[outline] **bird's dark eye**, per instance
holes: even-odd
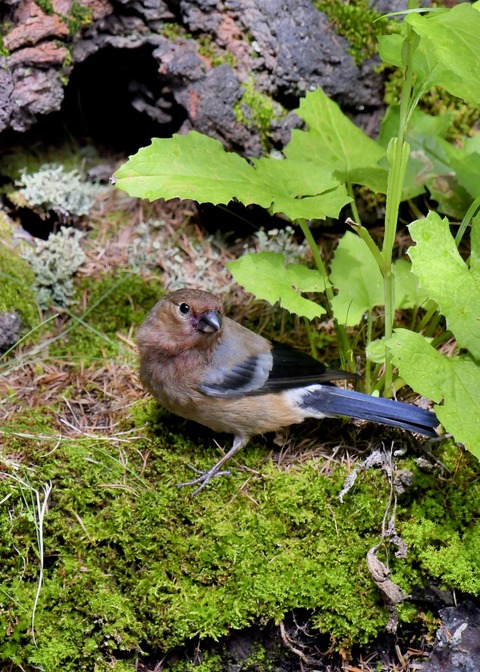
[[[181,314],[185,315],[189,313],[190,311],[190,307],[187,303],[183,302],[184,303],[179,304],[179,310]]]

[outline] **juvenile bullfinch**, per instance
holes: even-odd
[[[229,472],[221,471],[222,466],[249,441],[251,436],[281,429],[310,417],[318,418],[346,416],[401,428],[429,437],[436,437],[435,427],[439,424],[435,414],[413,405],[373,396],[335,386],[332,381],[355,377],[349,373],[327,369],[322,363],[288,346],[273,343],[225,316],[221,300],[213,294],[201,290],[181,289],[168,294],[155,305],[138,331],[141,379],[144,387],[165,407],[173,413],[206,426],[217,432],[234,434],[233,446],[212,468],[190,481],[179,485],[197,485],[194,495],[205,487],[213,477]]]

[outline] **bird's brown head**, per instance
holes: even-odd
[[[189,348],[206,349],[212,346],[221,333],[224,310],[221,300],[213,294],[199,290],[189,289],[182,289],[172,292],[164,297],[152,308],[145,321],[139,329],[137,335],[140,352],[153,351],[170,356],[178,354]]]

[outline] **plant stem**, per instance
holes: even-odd
[[[425,337],[430,338],[428,337],[433,337],[434,334],[438,326],[438,325],[442,318],[442,316],[439,312],[435,312],[434,316],[433,317],[429,323],[427,328],[425,331]]]
[[[413,87],[414,83],[412,66],[413,56],[418,41],[410,26],[407,25],[405,68],[405,79],[403,84],[401,97],[398,136],[390,141],[387,151],[387,156],[390,166],[387,184],[387,191],[384,239],[382,249],[382,255],[386,266],[383,273],[384,281],[385,316],[385,337],[387,341],[392,337],[394,325],[395,295],[395,287],[392,262],[392,257],[396,234],[399,210],[410,149],[409,145],[405,141],[408,122],[414,109],[413,102]],[[385,356],[385,387],[384,392],[386,396],[391,396],[392,392],[393,369],[390,350],[387,346]]]
[[[307,220],[302,218],[297,221],[310,247],[317,268],[325,282],[325,290],[328,294],[327,286],[330,285],[330,290],[332,289],[328,279],[328,275],[322,258],[319,252],[318,247],[314,239]],[[333,291],[332,296],[333,298]]]
[[[318,359],[318,353],[315,341],[311,327],[311,324],[307,317],[305,317],[304,320],[305,325],[309,341],[311,352],[314,358]]]
[[[348,195],[351,197],[352,201],[350,204],[351,209],[353,218],[356,222],[360,222],[360,219],[358,210],[354,196],[353,190],[351,182],[347,182],[346,185]]]
[[[367,245],[383,275],[388,271],[388,267],[384,259],[375,242],[366,228],[349,218],[347,218],[346,223],[350,225],[359,236]]]
[[[308,243],[318,270],[325,283],[325,291],[328,303],[327,308],[327,313],[330,318],[333,318],[339,349],[339,355],[343,367],[348,369],[353,372],[355,371],[355,365],[351,349],[345,329],[342,324],[341,326],[334,317],[331,307],[331,303],[334,297],[332,286],[329,280],[325,266],[317,245],[314,239],[307,220],[302,218],[297,221]]]
[[[462,239],[467,227],[471,220],[475,215],[480,208],[480,196],[478,196],[473,202],[468,209],[463,219],[460,227],[455,238],[455,243],[457,247],[458,247]]]
[[[431,345],[436,349],[443,343],[447,341],[451,338],[452,338],[452,332],[451,332],[447,330],[432,340]]]
[[[371,372],[371,367],[372,363],[368,356],[366,357],[365,374],[365,390],[367,394],[371,394],[372,387]],[[372,310],[369,310],[367,314],[367,346],[371,343],[372,337],[372,331],[373,323],[372,314]]]
[[[419,325],[418,327],[418,331],[421,332],[425,328],[437,311],[438,307],[436,303],[432,301],[432,305],[427,310],[425,314],[421,320]]]

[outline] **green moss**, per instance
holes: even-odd
[[[480,510],[480,472],[478,460],[468,453],[460,454],[453,442],[444,446],[439,459],[451,469],[451,476],[444,478],[422,473],[417,470],[414,489],[410,493],[410,500],[400,515],[401,521],[399,532],[409,547],[409,562],[398,565],[397,570],[406,581],[405,586],[407,593],[415,585],[426,585],[432,578],[443,585],[474,594],[480,594],[480,527],[477,514]]]
[[[277,651],[271,647],[267,650],[264,646],[258,643],[253,643],[253,653],[240,660],[232,657],[232,653],[228,651],[228,647],[219,654],[212,654],[207,651],[201,654],[202,658],[199,662],[197,659],[194,663],[189,661],[181,660],[170,665],[167,660],[163,669],[167,672],[217,672],[228,667],[232,669],[237,668],[243,672],[271,672],[280,669],[280,664],[284,669],[288,656],[288,651],[283,647]]]
[[[249,128],[254,128],[258,129],[263,148],[267,149],[268,147],[272,121],[277,117],[283,116],[283,111],[278,104],[274,104],[271,98],[256,89],[253,79],[249,79],[246,83],[242,85],[244,90],[242,97],[235,104],[233,109],[235,114],[236,120]]]
[[[212,38],[208,35],[202,35],[197,38],[187,31],[184,27],[177,23],[165,23],[162,27],[161,35],[173,41],[177,39],[182,39],[195,41],[198,46],[197,50],[199,55],[209,60],[213,68],[225,63],[227,63],[234,67],[236,63],[235,57],[227,51],[222,49],[213,42]]]
[[[37,648],[31,643],[30,616],[38,581],[37,535],[26,495],[13,480],[0,479],[0,501],[8,496],[8,507],[0,508],[0,582],[4,590],[0,608],[0,628],[9,634],[0,644],[1,660],[69,671],[121,669],[148,648],[167,651],[199,637],[219,639],[233,630],[280,620],[293,609],[309,609],[312,624],[330,636],[337,649],[364,643],[383,631],[389,615],[368,572],[365,555],[378,542],[390,488],[381,470],[362,472],[342,505],[337,498],[346,472],[339,467],[326,476],[322,472],[325,465],[315,460],[287,471],[275,468],[262,441],[254,442],[243,451],[238,461],[262,476],[255,477],[232,466],[232,476],[219,479],[192,501],[189,491],[171,487],[189,477],[188,463],[205,469],[219,457],[210,434],[157,408],[153,401],[135,403],[123,429],[135,428],[136,439],[129,444],[97,439],[43,442],[16,439],[13,431],[7,435],[6,454],[13,451],[29,469],[18,473],[40,492],[42,484],[51,480],[53,487],[43,531],[46,566],[35,622]],[[467,455],[460,456],[454,446],[447,446],[439,457],[453,470],[449,479],[416,471],[416,482],[397,508],[397,529],[410,546],[406,561],[390,558],[394,577],[405,589],[434,580],[454,588],[480,593],[478,514],[480,502],[479,463]],[[245,669],[266,670],[261,649],[251,657]],[[401,606],[401,619],[408,622],[418,617],[409,604]],[[199,669],[214,670],[219,659],[207,656]],[[23,425],[30,423],[28,408],[18,421]],[[190,669],[183,660],[171,670]],[[222,444],[230,439],[217,437]]]
[[[328,17],[337,33],[345,37],[351,45],[349,51],[358,65],[378,53],[378,47],[377,40],[378,36],[388,31],[392,22],[385,18],[381,18],[378,13],[370,8],[368,0],[355,0],[346,3],[342,0],[314,0],[314,5]]]
[[[183,26],[176,22],[171,23],[166,22],[162,25],[161,34],[168,39],[173,40],[179,38],[190,39],[194,39],[192,34],[187,31]]]
[[[54,8],[51,0],[35,0],[35,2],[46,15],[50,15],[50,16],[54,14]]]
[[[442,116],[449,112],[451,113],[451,123],[446,133],[446,139],[453,142],[464,139],[465,136],[471,136],[475,134],[475,124],[480,118],[480,106],[466,103],[461,99],[451,95],[438,87],[433,87],[422,99],[419,106],[423,111],[434,116]]]
[[[78,2],[74,1],[71,5],[68,12],[68,19],[67,23],[70,35],[74,36],[84,27],[93,22],[93,8],[85,6]]]
[[[0,56],[4,56],[6,57],[10,55],[10,53],[8,49],[4,46],[3,34],[0,31]],[[7,32],[6,29],[5,32]]]
[[[61,66],[63,68],[67,68],[73,65],[74,61],[73,60],[71,45],[64,45],[61,43],[59,43],[59,46],[66,46],[66,50],[67,52]]]
[[[213,42],[209,36],[201,36],[198,40],[199,47],[198,48],[198,54],[208,59],[213,67],[217,67],[224,63],[228,63],[231,67],[235,67],[236,63],[236,58],[229,52],[221,49],[216,45]]]
[[[73,59],[71,49],[71,45],[62,44],[61,46],[65,46],[67,50],[66,55],[61,65],[61,68],[59,72],[59,76],[64,87],[68,85],[70,77],[67,73],[69,68],[73,65]]]
[[[193,662],[181,660],[171,666],[167,666],[164,668],[166,672],[217,672],[222,669],[223,662],[221,657],[217,655],[211,655],[207,653],[200,662],[197,661]],[[242,665],[242,671],[248,672]]]
[[[50,355],[57,357],[70,357],[86,361],[118,356],[120,352],[119,333],[127,337],[132,327],[138,326],[144,319],[148,311],[163,294],[163,288],[159,280],[146,280],[135,273],[115,272],[115,271],[100,278],[86,278],[78,280],[76,287],[78,295],[88,297],[85,311],[73,319],[64,337],[54,342],[50,348]]]
[[[1,280],[0,303],[0,312],[16,310],[21,317],[26,331],[30,330],[39,324],[40,320],[33,290],[34,275],[28,263],[0,242],[0,276]],[[36,335],[32,334],[27,342],[31,343],[36,339]],[[0,226],[0,235],[2,227],[8,227],[4,221]]]
[[[467,136],[474,136],[476,123],[480,118],[480,106],[466,103],[461,99],[454,96],[439,87],[432,87],[421,99],[418,108],[424,112],[433,116],[443,116],[450,113],[451,122],[445,134],[445,138],[452,142],[461,141]],[[388,105],[395,105],[399,103],[403,80],[403,74],[401,69],[392,70],[389,68],[390,73],[385,82],[384,102]]]
[[[280,619],[294,606],[314,610],[318,624],[331,624],[334,640],[345,645],[366,640],[383,627],[388,617],[366,571],[361,570],[367,548],[374,543],[383,516],[378,504],[379,492],[388,497],[388,489],[377,473],[363,477],[355,499],[342,507],[336,498],[345,472],[339,472],[334,479],[322,477],[313,461],[300,471],[281,473],[269,462],[263,467],[264,477],[248,484],[248,498],[237,494],[247,477],[238,470],[192,501],[189,492],[170,487],[188,476],[187,463],[207,468],[218,457],[211,436],[200,437],[197,428],[147,406],[134,409],[137,422],[149,416],[152,423],[145,438],[128,447],[94,440],[64,442],[59,446],[26,444],[23,459],[29,464],[32,486],[51,480],[53,489],[44,528],[45,557],[51,559],[46,568],[36,619],[37,648],[31,646],[28,618],[21,617],[30,612],[37,584],[36,533],[30,517],[25,514],[22,496],[9,482],[0,481],[0,499],[9,494],[9,508],[1,510],[3,549],[22,548],[22,557],[10,552],[10,562],[0,564],[0,578],[8,596],[0,615],[10,635],[0,646],[0,654],[52,669],[61,665],[63,670],[93,669],[109,658],[134,656],[142,644],[167,650],[196,636],[219,638],[233,629]],[[254,444],[242,454],[242,463],[257,468],[268,451]],[[352,591],[352,567],[357,580]]]

